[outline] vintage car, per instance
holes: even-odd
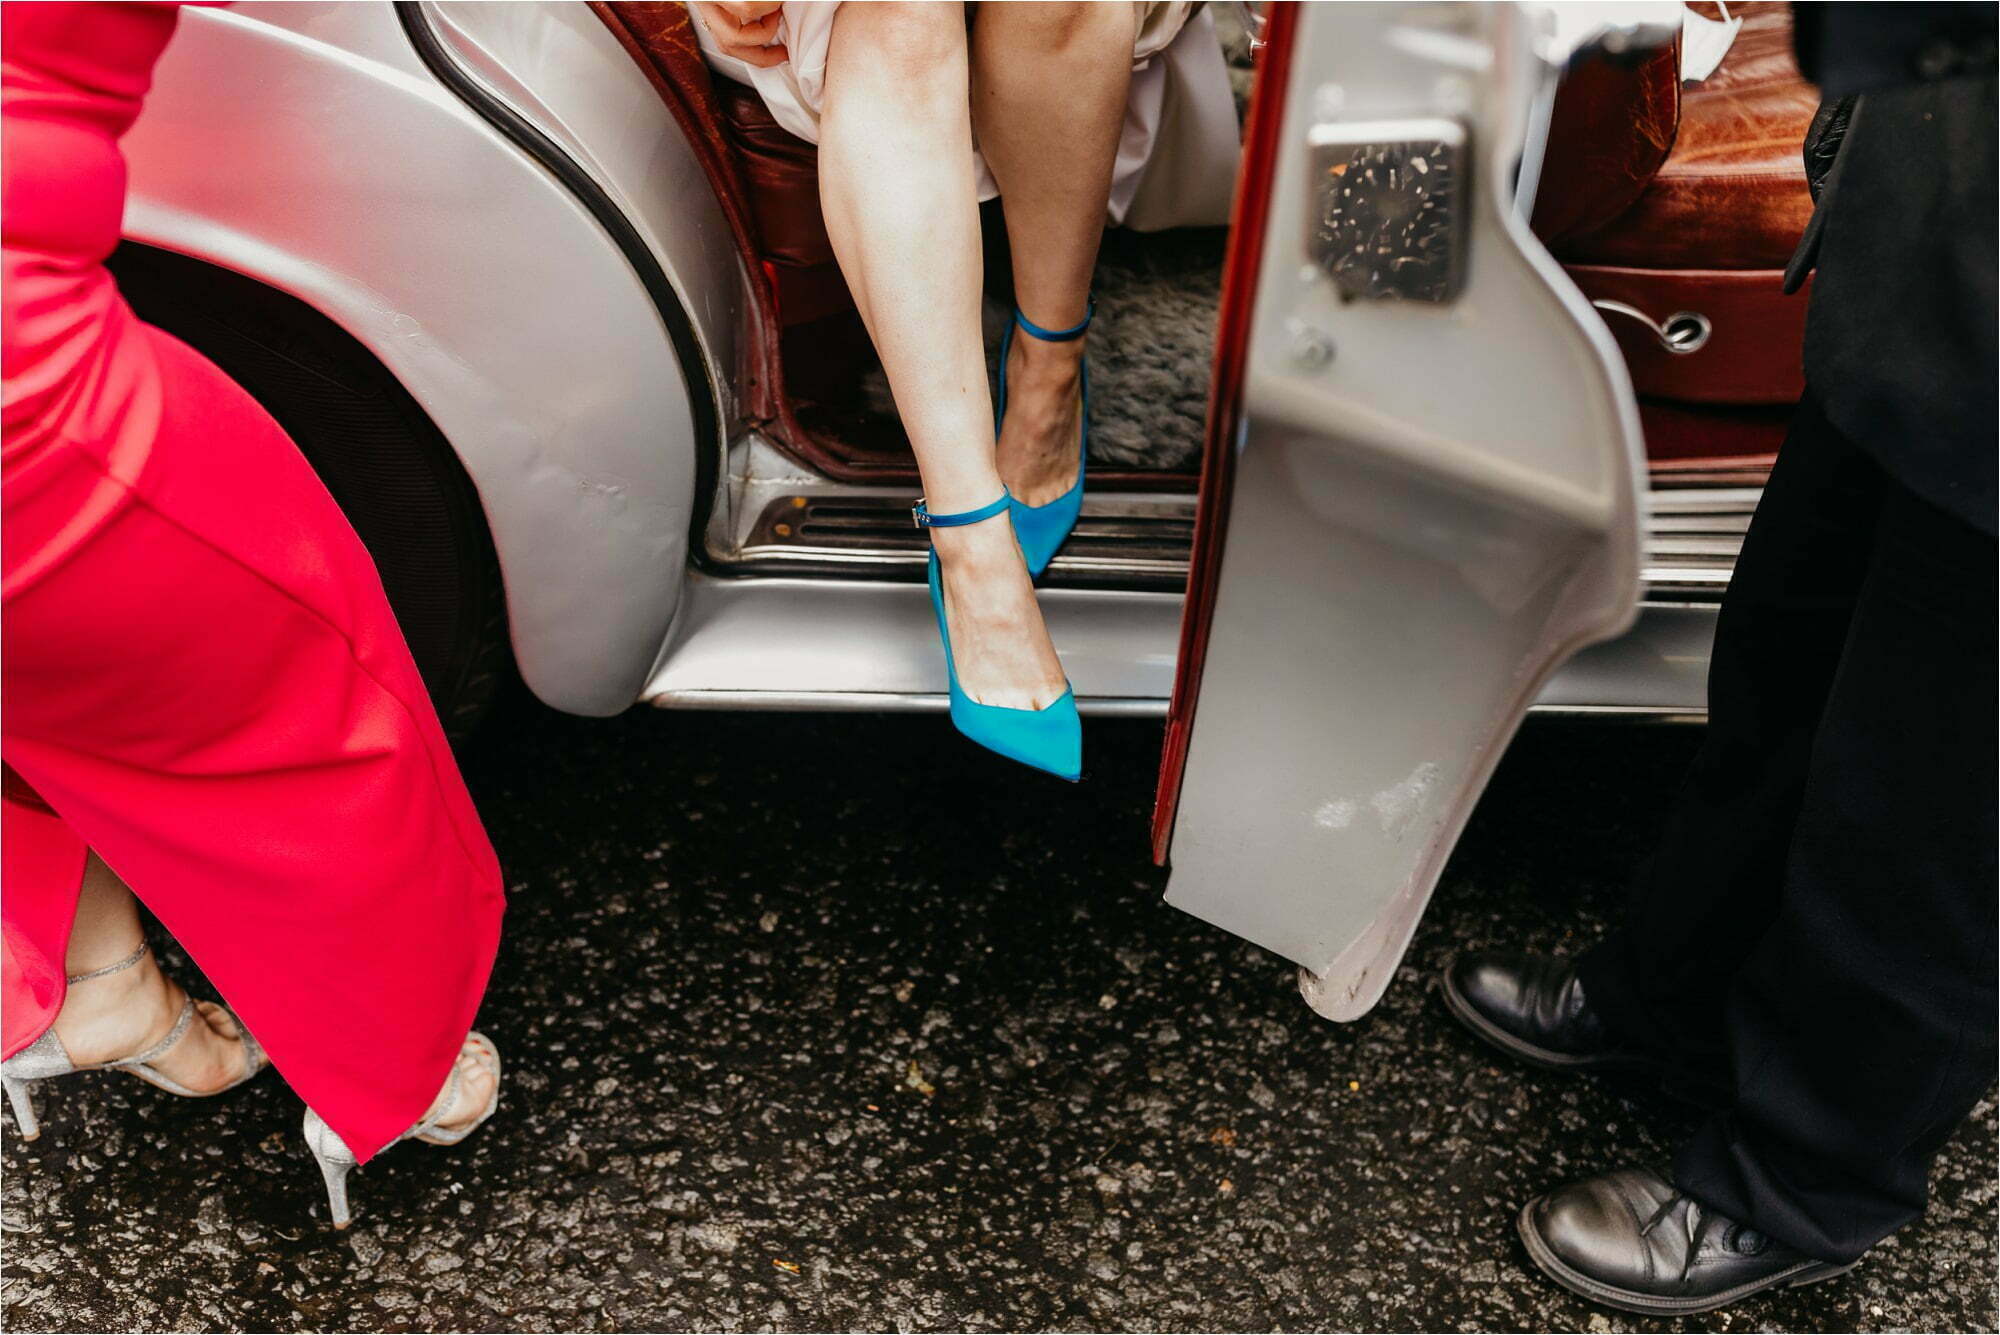
[[[1682,5],[1277,4],[1237,25],[1255,64],[1230,228],[1106,239],[1099,431],[1084,517],[1042,600],[1084,711],[1167,718],[1154,841],[1174,904],[1297,961],[1310,1004],[1336,1020],[1365,1013],[1386,986],[1467,815],[1524,712],[1699,717],[1715,606],[1799,384],[1803,300],[1779,293],[1779,272],[1812,207],[1797,149],[1816,100],[1792,64],[1785,7],[1748,4],[1719,68],[1683,85]],[[675,708],[941,710],[945,678],[909,512],[916,475],[818,219],[813,148],[778,129],[749,90],[711,78],[676,3],[413,3],[253,3],[188,13],[128,147],[133,177],[117,273],[140,312],[208,353],[269,407],[317,468],[366,541],[446,720],[467,725],[511,667],[551,707],[602,716],[641,702]]]

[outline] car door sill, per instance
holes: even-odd
[[[928,540],[910,521],[911,494],[902,490],[834,483],[815,477],[791,477],[743,487],[736,498],[734,530],[722,552],[712,532],[708,566],[715,573],[741,576],[922,581]],[[1725,589],[1765,477],[1763,469],[1697,475],[1656,474],[1647,495],[1642,537],[1642,580],[1647,603],[1713,605]],[[1045,577],[1047,586],[1179,592],[1185,587],[1194,526],[1194,498],[1184,493],[1105,493],[1088,496],[1076,531]]]
[[[640,698],[664,708],[790,711],[924,712],[944,709],[943,663],[926,588],[916,581],[761,576],[731,579],[698,572],[690,577],[676,624]],[[1171,692],[1183,599],[1174,591],[1060,587],[1043,590],[1041,602],[1083,711],[1096,716],[1161,717]],[[1577,654],[1540,692],[1536,713],[1609,719],[1687,719],[1704,714],[1706,665],[1716,612],[1712,604],[1645,605],[1630,632]]]

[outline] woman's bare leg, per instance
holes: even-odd
[[[981,507],[1001,495],[980,327],[981,255],[970,120],[964,9],[956,3],[843,4],[836,17],[828,57],[818,160],[822,206],[835,253],[884,366],[933,511],[944,514]],[[1060,697],[1065,681],[1009,524],[998,520],[931,532],[944,574],[947,615],[960,682],[975,701],[1013,708],[1040,708]]]
[[[59,1040],[76,1064],[85,1065],[132,1056],[167,1037],[178,1018],[185,994],[148,953],[134,967],[72,985],[54,1025]],[[110,966],[129,956],[143,939],[136,900],[121,879],[94,852],[88,855],[66,957],[66,970],[72,977]],[[222,1088],[244,1073],[245,1053],[229,1013],[212,1003],[197,1003],[197,1023],[153,1065],[171,1077],[196,1091]]]
[[[1129,89],[1135,19],[1130,3],[983,4],[976,13],[972,36],[972,100],[979,147],[1000,188],[1013,263],[1015,300],[1027,318],[1046,328],[1069,328],[1085,317]],[[1068,490],[1075,480],[1080,432],[1079,370],[1086,340],[1052,343],[1016,334],[1009,354],[1007,412],[998,444],[998,468],[1016,496],[1028,504],[1045,504]]]

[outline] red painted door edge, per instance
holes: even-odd
[[[1174,689],[1168,714],[1152,827],[1153,859],[1158,866],[1166,863],[1200,685],[1227,526],[1241,408],[1243,380],[1258,274],[1266,235],[1275,161],[1298,14],[1297,0],[1283,0],[1270,6],[1264,49],[1253,88],[1223,275],[1188,587],[1184,603]]]

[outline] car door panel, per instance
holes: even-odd
[[[1629,626],[1637,603],[1639,490],[1645,476],[1636,408],[1614,341],[1530,232],[1515,188],[1553,86],[1546,13],[1512,5],[1311,5],[1272,18],[1271,41],[1292,43],[1268,160],[1268,197],[1261,248],[1253,273],[1227,276],[1222,321],[1246,327],[1238,402],[1214,404],[1212,482],[1191,590],[1161,789],[1171,903],[1300,963],[1307,1000],[1333,1019],[1365,1014],[1388,983],[1457,836],[1511,734],[1544,681],[1572,652]]]

